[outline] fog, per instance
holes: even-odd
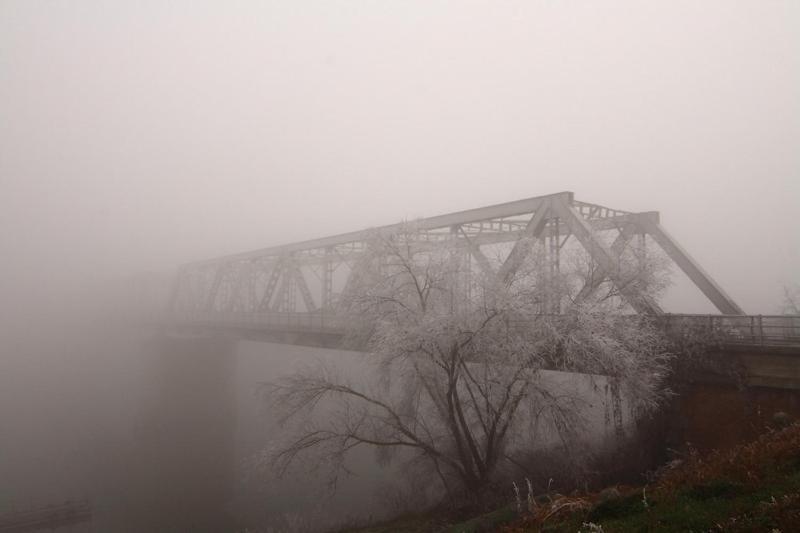
[[[369,2],[133,2],[6,0],[0,2],[0,450],[0,513],[8,502],[44,504],[90,493],[126,492],[119,463],[146,411],[158,365],[136,346],[136,335],[104,320],[127,307],[122,295],[132,277],[152,271],[165,279],[183,262],[568,190],[580,200],[630,211],[660,211],[662,224],[747,313],[779,313],[784,286],[800,283],[800,240],[796,230],[800,201],[800,5],[794,2],[471,2],[439,1]],[[702,294],[676,272],[676,285],[665,297],[664,308],[673,312],[716,312]]]

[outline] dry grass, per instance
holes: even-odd
[[[800,466],[800,424],[794,424],[780,430],[770,430],[751,442],[723,451],[716,451],[704,456],[692,451],[689,456],[678,468],[668,469],[659,477],[656,488],[659,492],[670,493],[687,486],[708,483],[712,481],[721,480],[748,485],[760,483],[766,478],[786,468],[796,468]]]
[[[692,450],[683,459],[675,461],[658,472],[653,483],[644,487],[617,487],[598,492],[578,493],[568,496],[558,496],[540,505],[514,522],[499,529],[506,533],[517,533],[537,531],[603,531],[601,525],[606,527],[605,531],[639,531],[642,524],[661,524],[659,515],[680,519],[678,507],[689,510],[685,503],[697,503],[717,513],[724,530],[738,531],[747,524],[753,524],[760,520],[783,525],[797,519],[800,507],[800,497],[791,486],[777,497],[765,497],[773,481],[778,487],[783,476],[796,476],[800,470],[800,424],[794,424],[782,429],[769,431],[753,441],[724,451],[716,451],[704,456]],[[625,523],[626,517],[631,517],[630,524]]]

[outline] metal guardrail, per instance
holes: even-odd
[[[701,333],[718,342],[733,345],[762,346],[800,346],[800,315],[714,315],[692,314],[664,314],[655,318],[669,335],[685,336],[694,333]],[[283,312],[243,313],[194,312],[192,313],[179,313],[172,316],[170,321],[174,324],[263,330],[321,334],[344,334],[347,328],[345,321],[342,317],[330,312],[292,313]]]
[[[658,317],[667,333],[673,335],[685,334],[690,331],[699,331],[707,334],[717,341],[731,345],[762,346],[800,346],[800,316],[796,315],[710,315],[688,314],[666,314]]]

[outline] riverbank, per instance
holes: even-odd
[[[574,494],[567,496],[552,494],[537,495],[530,503],[524,492],[519,501],[490,513],[464,520],[436,512],[404,517],[387,523],[366,528],[342,530],[347,533],[429,532],[470,533],[482,532],[523,533],[546,531],[555,533],[580,531],[589,532],[690,531],[792,531],[800,521],[800,423],[780,429],[773,429],[751,442],[737,446],[729,450],[702,455],[692,451],[661,469],[649,484],[637,486],[612,486],[596,492]]]

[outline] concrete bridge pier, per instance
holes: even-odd
[[[800,421],[800,389],[781,389],[758,386],[751,386],[740,388],[732,384],[718,383],[704,383],[691,386],[680,398],[678,410],[680,414],[675,421],[675,430],[680,442],[675,442],[673,447],[680,447],[688,442],[695,448],[703,452],[715,449],[726,449],[738,444],[752,440],[771,427],[777,428],[790,421]]]
[[[800,421],[800,346],[772,346],[754,347],[740,346],[718,350],[711,355],[729,360],[735,364],[739,374],[739,379],[732,376],[709,373],[697,376],[695,381],[687,386],[678,399],[672,422],[672,433],[670,445],[677,448],[684,446],[687,442],[700,451],[728,448],[736,444],[754,439],[768,428],[776,428],[788,423]]]

